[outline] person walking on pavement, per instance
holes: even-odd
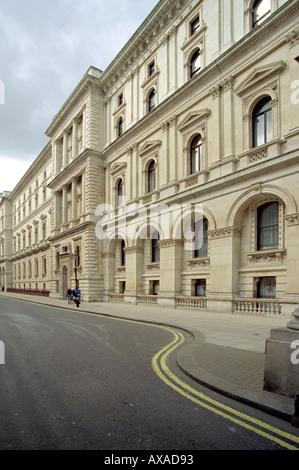
[[[80,305],[81,301],[81,292],[80,288],[77,288],[76,290],[79,303]]]
[[[76,303],[77,309],[79,306],[79,298],[77,293],[77,289],[74,289],[73,292],[73,296],[74,302]]]
[[[71,304],[72,302],[72,297],[73,299],[72,294],[72,290],[69,288],[67,292],[68,302],[68,304]]]

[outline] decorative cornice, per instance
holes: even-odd
[[[143,253],[143,249],[141,247],[135,246],[130,246],[132,247],[127,247],[125,248],[125,252],[126,254],[139,253]]]
[[[30,182],[35,179],[35,177],[41,170],[47,162],[51,160],[52,156],[51,149],[51,142],[48,142],[38,156],[31,165],[27,171],[10,194],[9,194],[8,198],[12,203],[19,195]]]
[[[286,221],[288,226],[290,226],[299,225],[299,213],[295,213],[295,214],[286,215],[284,218]]]
[[[299,43],[299,28],[298,28],[294,30],[286,36],[285,40],[289,45],[290,49],[295,46]]]
[[[254,86],[262,80],[273,76],[278,74],[286,67],[286,63],[283,61],[278,61],[273,63],[268,64],[257,67],[243,80],[241,84],[236,87],[235,92],[238,96],[242,96],[248,89]]]
[[[136,65],[137,61],[148,51],[150,44],[154,42],[155,46],[166,41],[174,35],[175,29],[174,25],[167,31],[169,26],[178,15],[187,2],[186,0],[165,0],[159,2],[150,14],[123,48],[104,72],[101,78],[101,83],[105,93],[117,83],[126,72],[130,66]]]
[[[52,137],[57,130],[62,124],[68,114],[73,114],[73,109],[76,107],[88,90],[90,90],[92,86],[99,86],[99,79],[102,73],[103,72],[94,67],[90,67],[76,87],[58,112],[54,117],[51,124],[47,129],[45,133],[48,137]]]
[[[160,244],[159,242],[160,248],[164,248],[178,246],[182,246],[184,245],[184,241],[180,239],[163,239],[165,240],[160,240]]]
[[[237,236],[241,236],[242,230],[242,228],[240,227],[224,227],[224,228],[212,230],[213,231],[208,231],[208,235],[210,239],[220,238]]]

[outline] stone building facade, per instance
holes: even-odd
[[[1,253],[0,268],[6,288],[48,290],[52,296],[64,297],[68,287],[79,283],[85,301],[145,302],[159,305],[229,311],[290,312],[299,299],[299,111],[298,73],[299,69],[299,35],[298,22],[299,2],[294,0],[219,0],[161,0],[104,72],[92,66],[55,116],[46,132],[49,142],[13,191],[2,195],[0,214],[6,222],[0,235],[4,241],[11,230],[13,244]]]

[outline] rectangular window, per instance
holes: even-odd
[[[273,299],[276,298],[276,278],[274,277],[263,277],[259,279],[257,286],[257,298],[269,299]]]
[[[151,241],[151,258],[152,262],[160,262],[160,245],[159,234],[156,232],[155,232]]]
[[[159,280],[154,280],[156,281],[152,281],[151,286],[152,295],[158,295],[160,287],[159,286]]]
[[[195,296],[202,297],[206,297],[206,279],[197,279],[195,282]]]
[[[208,223],[207,219],[203,218],[205,219],[200,218],[199,220],[194,223],[195,245],[194,253],[193,254],[194,258],[205,257],[208,255],[208,240],[207,235],[208,227]]]
[[[153,62],[149,64],[148,68],[148,72],[149,76],[152,76],[155,72],[155,62]]]
[[[125,292],[126,283],[125,281],[121,281],[119,284],[119,293],[122,294]]]
[[[271,202],[263,205],[258,208],[257,219],[257,250],[273,249],[277,249],[279,242],[279,206],[278,202]]]
[[[199,29],[199,16],[197,16],[190,24],[190,34],[191,36],[195,34]]]

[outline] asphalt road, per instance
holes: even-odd
[[[5,364],[0,365],[0,450],[87,450],[91,449],[118,450],[182,450],[273,450],[284,449],[278,443],[205,408],[172,388],[154,372],[152,361],[154,356],[173,341],[174,335],[171,330],[159,327],[73,311],[47,307],[31,303],[0,298],[0,339],[5,345]],[[176,368],[175,355],[169,355],[168,365],[176,376],[188,383],[188,379]],[[242,407],[242,411],[264,418],[263,414],[229,400],[230,406]],[[275,421],[280,425],[290,432],[289,424]],[[228,399],[224,397],[217,397],[227,403]],[[189,382],[199,390],[199,385]],[[190,340],[187,334],[186,341]]]

